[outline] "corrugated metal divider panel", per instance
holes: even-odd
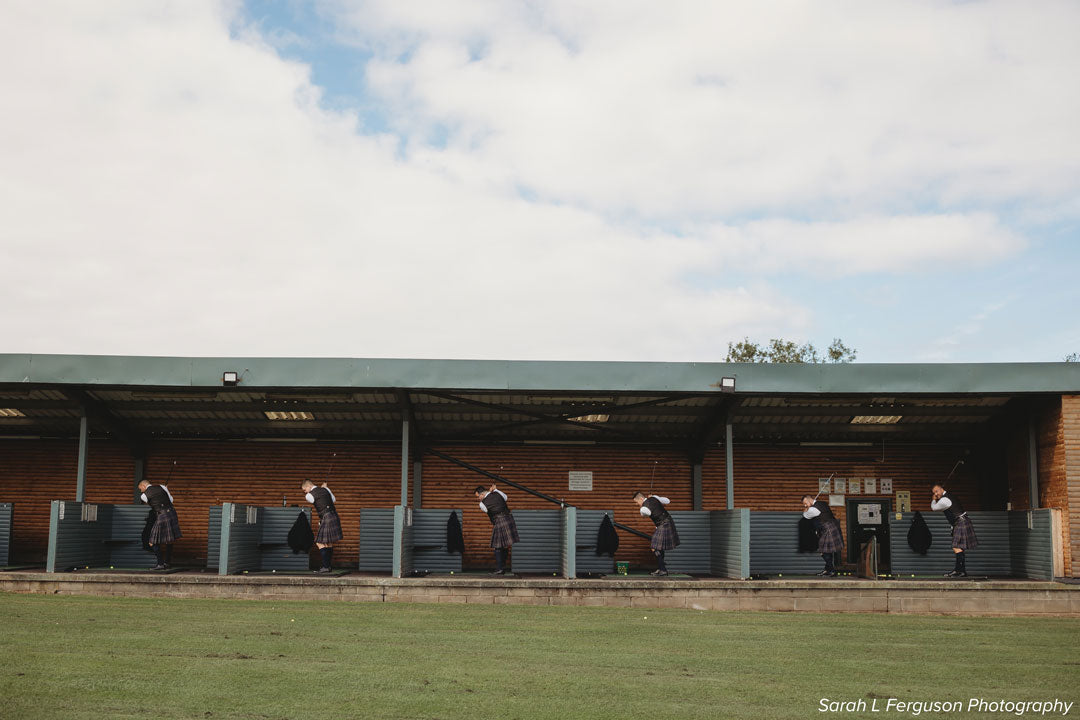
[[[521,540],[513,545],[511,555],[511,565],[514,573],[537,573],[548,574],[557,573],[561,571],[562,530],[561,509],[549,510],[514,510],[513,515]]]
[[[744,507],[740,509],[710,511],[711,537],[711,574],[719,576],[743,579],[750,577],[750,511]]]
[[[562,506],[560,512],[561,536],[561,550],[560,555],[562,575],[567,578],[577,578],[577,552],[578,508],[571,506]]]
[[[683,573],[708,574],[711,572],[711,524],[708,511],[672,511],[671,514],[680,538],[680,546],[665,553],[665,559],[668,570],[672,572]]]
[[[951,529],[943,514],[938,512],[922,512],[923,517],[932,535],[932,543],[926,556],[913,553],[906,539],[915,513],[903,513],[899,521],[894,513],[889,516],[890,534],[891,573],[895,575],[912,575],[943,574],[953,569],[955,561],[951,545]],[[1007,511],[968,511],[979,543],[979,548],[966,553],[967,572],[972,575],[1007,576],[1012,574],[1010,543],[1009,517]]]
[[[577,575],[588,573],[597,573],[610,574],[614,572],[615,566],[615,560],[613,556],[607,555],[597,555],[596,551],[599,529],[605,514],[614,521],[614,512],[609,510],[588,510],[576,509],[576,557],[575,566]]]
[[[219,563],[219,574],[224,575],[237,573],[246,570],[260,570],[260,556],[258,545],[260,534],[259,518],[253,523],[247,522],[247,505],[235,503],[223,503],[222,546],[224,551]]]
[[[112,505],[112,520],[108,544],[109,554],[108,565],[120,568],[144,568],[154,565],[156,559],[154,552],[145,550],[142,544],[142,533],[150,510],[148,506],[142,504],[136,505]]]
[[[798,553],[798,522],[801,516],[800,511],[792,512],[750,512],[750,572],[755,575],[780,573],[801,574],[812,574],[822,570],[824,563],[819,553]]]
[[[404,577],[410,575],[413,570],[413,560],[414,528],[412,508],[405,506],[394,506],[394,527],[393,531],[395,540],[393,550],[392,573],[393,577]]]
[[[260,532],[259,548],[261,559],[260,570],[293,571],[305,571],[310,569],[310,558],[308,553],[294,553],[288,545],[288,533],[302,512],[311,523],[310,508],[273,506],[258,508]]]
[[[359,513],[360,518],[358,539],[359,545],[359,560],[358,569],[363,571],[392,572],[394,547],[394,510],[390,508],[360,508]]]
[[[462,554],[456,553],[447,552],[447,523],[451,514],[456,514],[460,524],[463,518],[463,511],[459,509],[417,508],[413,510],[413,565],[415,570],[419,571],[443,573],[460,572],[462,568]]]
[[[12,534],[13,514],[13,503],[0,503],[0,566],[5,566],[10,564],[10,550]]]
[[[206,568],[215,570],[219,569],[220,555],[221,527],[221,518],[222,510],[221,506],[211,506],[208,512],[207,555]]]
[[[108,559],[108,552],[104,540],[108,538],[111,521],[111,505],[99,505],[96,521],[82,521],[82,503],[73,501],[63,501],[53,500],[50,507],[50,522],[49,545],[46,570],[50,572],[64,571],[77,567],[99,567],[105,565]]]
[[[1054,577],[1054,551],[1052,513],[1050,509],[1039,509],[1032,511],[1009,511],[1012,570],[1013,576],[1049,580]],[[1028,526],[1030,513],[1031,527]]]

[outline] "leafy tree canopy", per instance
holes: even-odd
[[[845,345],[840,338],[835,338],[822,355],[812,343],[799,344],[793,341],[774,338],[762,344],[745,337],[742,341],[728,343],[728,352],[724,362],[785,363],[847,363],[855,360],[858,351]]]

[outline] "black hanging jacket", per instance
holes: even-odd
[[[448,553],[455,553],[463,554],[465,549],[462,527],[456,512],[451,512],[447,521],[446,530],[446,544]]]
[[[932,543],[932,534],[925,520],[919,511],[915,511],[907,536],[908,543],[912,551],[920,555],[926,555]]]
[[[287,534],[287,544],[292,550],[294,554],[307,553],[314,543],[315,537],[312,531],[311,525],[305,512],[300,511],[297,518]]]
[[[598,530],[595,555],[601,555],[606,554],[613,557],[618,549],[619,545],[619,538],[611,518],[605,513]]]

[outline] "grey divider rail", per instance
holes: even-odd
[[[712,575],[743,579],[750,577],[750,510],[745,508],[738,509],[710,511],[710,540],[711,544],[710,563],[710,571]]]
[[[1038,509],[1029,511],[1013,511],[1009,512],[1012,572],[1014,576],[1051,580],[1055,575],[1055,557],[1058,553],[1054,541],[1061,536],[1054,528],[1054,509]]]
[[[100,567],[108,562],[108,549],[105,542],[110,533],[112,505],[96,505],[97,517],[93,520],[84,520],[83,507],[94,504],[69,501],[53,500],[50,507],[50,527],[46,571],[53,572],[66,570],[76,567]]]
[[[154,564],[156,559],[154,552],[144,549],[141,536],[151,509],[143,503],[136,505],[112,505],[110,529],[106,544],[108,549],[108,564],[117,568],[146,568]],[[99,521],[101,517],[101,506],[99,505]]]
[[[707,574],[711,573],[711,523],[709,511],[670,511],[680,538],[680,546],[665,553],[665,561],[669,571],[680,573]]]
[[[576,565],[577,561],[577,532],[578,512],[577,507],[562,507],[560,520],[561,526],[561,564],[563,576],[567,578],[577,578],[577,573]]]
[[[550,510],[514,510],[513,515],[521,540],[513,545],[511,553],[511,565],[514,573],[541,573],[546,574],[557,573],[562,570],[562,509],[552,509]]]
[[[10,564],[10,550],[12,534],[13,514],[13,503],[0,503],[0,566],[5,566]]]
[[[462,571],[462,554],[457,552],[451,553],[447,550],[446,526],[451,513],[456,514],[459,522],[463,522],[463,511],[459,509],[415,508],[413,512],[413,570],[439,573],[458,572]]]
[[[360,512],[359,531],[359,570],[373,572],[393,572],[394,541],[394,510],[390,508],[362,508]]]
[[[1027,511],[969,511],[968,515],[972,522],[979,542],[978,548],[965,554],[968,574],[975,575],[1050,578],[1053,573],[1053,544],[1050,509],[1032,511],[1033,528],[1027,526]],[[890,536],[891,572],[895,575],[944,574],[954,568],[950,527],[942,513],[922,512],[932,536],[932,544],[925,556],[914,553],[907,544],[907,534],[915,513],[903,513],[898,520],[895,514],[890,515]]]
[[[615,560],[612,555],[596,555],[597,538],[600,526],[605,515],[610,517],[614,521],[614,511],[594,510],[585,510],[578,508],[574,508],[576,517],[574,545],[575,549],[575,564],[576,575],[591,573],[612,574],[615,568]]]
[[[797,511],[786,512],[750,511],[749,555],[750,571],[753,575],[786,573],[795,574],[814,574],[822,569],[823,561],[819,553],[798,553],[798,522],[802,514]]]
[[[393,510],[394,516],[394,529],[393,558],[392,575],[399,578],[412,573],[413,569],[413,550],[414,538],[413,509],[406,506],[395,506]]]
[[[260,570],[260,554],[258,545],[260,532],[257,515],[258,508],[253,508],[256,512],[255,522],[248,522],[248,506],[236,503],[223,503],[221,514],[220,552],[218,569],[219,575],[227,575],[246,570]]]
[[[209,509],[208,530],[207,551],[207,568],[215,571],[219,569],[220,556],[221,530],[221,518],[222,510],[221,506],[211,506]]]

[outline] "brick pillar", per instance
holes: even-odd
[[[1062,400],[1062,441],[1064,458],[1063,467],[1065,484],[1067,488],[1062,508],[1063,544],[1065,559],[1065,576],[1080,577],[1080,563],[1072,563],[1073,558],[1080,558],[1080,395],[1063,395]]]

